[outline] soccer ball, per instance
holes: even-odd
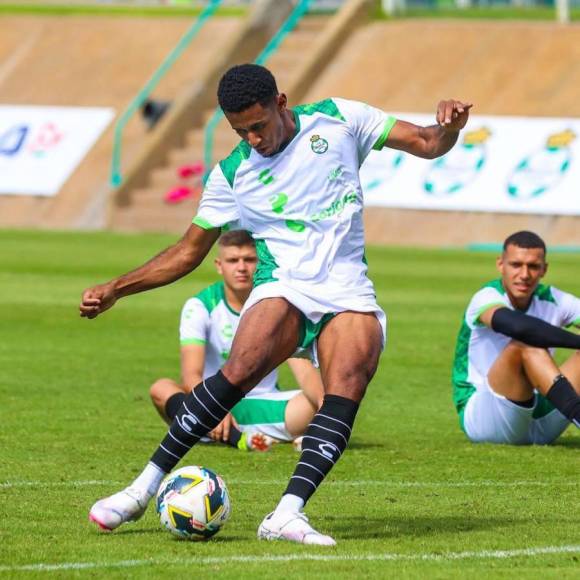
[[[167,475],[163,481],[157,495],[156,508],[162,525],[178,537],[195,541],[206,540],[215,535],[227,520],[231,512],[230,500],[226,486],[222,478],[209,469],[198,466],[187,466],[179,469]]]

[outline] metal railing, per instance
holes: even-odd
[[[215,12],[223,0],[209,0],[194,23],[181,38],[178,43],[153,74],[144,86],[118,119],[115,125],[110,182],[113,187],[119,187],[123,180],[121,161],[123,131],[128,122],[135,113],[145,102],[160,81],[193,40],[205,23]]]
[[[300,0],[297,4],[288,17],[280,27],[257,57],[254,62],[261,65],[265,64],[267,61],[278,48],[289,33],[293,31],[302,18],[308,11],[311,0]],[[214,137],[217,126],[224,116],[224,114],[220,107],[216,107],[212,116],[206,126],[204,133],[204,170],[203,183],[207,182],[213,163],[213,157]]]

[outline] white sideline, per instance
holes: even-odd
[[[315,561],[333,562],[354,561],[436,561],[440,562],[473,559],[504,559],[520,557],[530,557],[549,554],[561,554],[580,553],[580,545],[554,546],[509,550],[492,550],[457,552],[441,553],[406,554],[398,553],[385,553],[353,555],[296,554],[274,556],[245,556],[181,558],[178,563],[179,566],[191,564],[200,565],[207,565],[243,563],[255,563]],[[79,570],[105,568],[126,568],[151,565],[177,565],[175,559],[152,558],[137,560],[125,560],[114,562],[75,562],[56,564],[33,564],[17,566],[0,566],[0,572],[9,572],[28,571],[45,572],[69,570]]]
[[[580,480],[574,481],[501,481],[489,480],[445,482],[375,480],[357,480],[353,481],[343,480],[326,480],[324,486],[340,486],[351,487],[374,486],[410,488],[429,488],[433,487],[442,488],[487,487],[542,487],[565,486],[580,486]],[[56,487],[80,487],[103,486],[119,486],[124,485],[128,482],[105,480],[78,480],[55,482],[48,482],[39,480],[33,481],[10,481],[0,482],[0,490],[14,488],[39,487],[47,488]],[[228,485],[286,485],[288,480],[243,480],[227,479]]]

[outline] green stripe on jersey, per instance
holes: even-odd
[[[180,341],[180,345],[182,346],[193,345],[204,345],[208,342],[204,339],[192,338],[188,339],[184,339]]]
[[[541,300],[549,302],[556,304],[556,301],[552,293],[551,286],[545,285],[540,283],[534,292],[534,296]]]
[[[493,307],[499,307],[504,308],[507,306],[503,303],[497,302],[493,302],[487,304],[483,306],[479,309],[475,318],[474,317],[474,322],[475,324],[480,326],[484,326],[484,325],[479,319],[482,314],[488,310]]]
[[[373,150],[381,150],[383,147],[392,129],[396,122],[396,120],[393,116],[389,116],[386,121],[384,127],[383,131],[381,135],[377,141],[373,146]]]
[[[267,246],[266,242],[262,239],[255,239],[258,259],[258,265],[254,274],[253,283],[254,287],[277,280],[273,275],[273,270],[280,268]]]
[[[453,401],[459,414],[461,428],[464,429],[464,413],[465,407],[469,399],[476,391],[476,387],[467,380],[468,375],[469,355],[469,345],[472,331],[465,321],[465,315],[458,335],[452,373],[453,395]]]
[[[244,399],[234,406],[231,412],[236,421],[239,425],[268,424],[285,423],[285,410],[289,400],[273,400],[248,397]]]
[[[195,296],[195,297],[203,303],[209,314],[210,314],[221,301],[225,301],[224,284],[223,282],[216,282],[206,288]]]
[[[503,295],[507,294],[506,293],[504,288],[503,287],[501,279],[495,279],[483,285],[482,288],[486,288],[489,287],[494,288]]]
[[[237,170],[243,161],[249,157],[251,152],[251,147],[247,142],[241,141],[231,153],[229,156],[219,162],[220,167],[224,176],[232,189]]]
[[[343,121],[347,121],[340,112],[337,106],[331,98],[308,104],[298,105],[292,109],[298,114],[307,115],[312,115],[316,113],[320,113]]]
[[[192,221],[192,223],[196,225],[205,230],[215,229],[213,228],[217,227],[213,225],[206,220],[198,216],[196,216]]]

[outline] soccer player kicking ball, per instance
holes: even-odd
[[[539,284],[547,270],[546,247],[542,239],[532,232],[520,231],[505,239],[502,253],[496,263],[502,278],[488,283],[474,295],[469,304],[459,333],[453,370],[454,400],[463,430],[471,441],[520,445],[552,443],[572,423],[580,427],[580,336],[563,329],[569,326],[580,327],[580,299],[551,286]],[[555,363],[551,349],[557,347],[577,350],[560,367]]]
[[[453,100],[440,101],[436,114],[437,125],[424,127],[398,120],[366,104],[336,98],[288,109],[286,96],[279,92],[271,72],[257,65],[239,65],[228,70],[219,82],[218,101],[232,127],[243,141],[211,171],[196,218],[181,240],[136,270],[84,292],[80,307],[81,315],[92,319],[113,305],[118,298],[170,283],[197,268],[219,236],[220,228],[233,222],[251,232],[256,241],[259,263],[254,279],[254,288],[246,302],[229,358],[221,370],[201,383],[185,399],[168,432],[144,470],[128,488],[93,505],[91,516],[110,530],[141,516],[165,476],[200,438],[216,427],[227,414],[259,381],[300,348],[313,347],[318,355],[325,394],[323,403],[305,433],[300,459],[279,504],[260,524],[257,537],[270,540],[281,539],[307,544],[335,545],[334,539],[313,529],[302,510],[346,448],[359,404],[376,369],[386,336],[386,317],[377,302],[364,257],[363,199],[358,170],[370,151],[388,146],[425,158],[439,157],[451,149],[467,121],[471,105]]]
[[[218,240],[218,256],[214,264],[223,280],[210,286],[186,302],[182,310],[180,326],[181,362],[181,385],[168,378],[158,379],[150,389],[151,398],[160,415],[169,423],[174,419],[188,393],[205,378],[215,375],[228,357],[240,317],[240,312],[252,289],[252,281],[257,265],[257,257],[254,239],[244,229],[225,232]],[[259,382],[208,435],[212,439],[242,450],[255,451],[268,451],[274,442],[298,442],[322,402],[323,388],[319,373],[308,359],[290,358],[288,363],[302,390],[280,391],[277,385],[278,373],[275,369]]]

